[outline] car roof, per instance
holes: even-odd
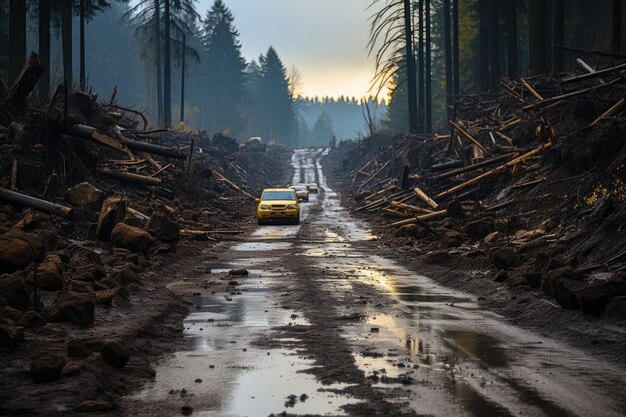
[[[289,188],[267,188],[269,189],[264,189],[263,192],[293,192],[293,189]]]

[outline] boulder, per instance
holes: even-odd
[[[513,249],[509,248],[502,248],[495,250],[492,254],[492,262],[497,268],[506,270],[514,266],[517,261],[517,257]]]
[[[29,281],[34,287],[48,291],[53,291],[62,290],[64,282],[59,270],[60,260],[59,256],[53,255],[57,258],[46,257],[42,263],[37,267],[36,274],[29,275]]]
[[[126,212],[126,203],[123,197],[114,196],[108,198],[103,202],[98,219],[96,231],[96,237],[100,240],[107,242],[110,240],[112,232],[116,225],[124,219]]]
[[[179,224],[171,220],[170,217],[163,213],[155,212],[150,218],[145,228],[145,230],[158,240],[164,242],[174,242],[179,240],[181,227]]]
[[[489,218],[482,218],[467,223],[464,228],[464,233],[472,239],[475,240],[481,240],[494,231],[494,221]]]
[[[539,272],[524,272],[523,276],[525,280],[528,284],[529,285],[534,288],[539,288],[541,284],[542,276],[543,275]]]
[[[64,200],[73,206],[81,207],[85,205],[92,205],[99,204],[104,199],[105,195],[103,192],[87,182],[82,182],[71,187],[64,193]]]
[[[133,252],[143,252],[149,249],[152,244],[153,244],[154,240],[150,234],[141,228],[127,225],[123,223],[118,223],[111,233],[111,241],[115,244],[121,247],[129,250]]]
[[[555,286],[559,279],[564,278],[577,281],[582,281],[584,278],[584,274],[572,267],[568,266],[552,270],[545,274],[541,282],[541,287],[545,293],[551,296],[554,296],[554,290]]]
[[[110,365],[117,368],[123,368],[126,364],[130,358],[130,354],[128,350],[121,344],[117,342],[108,342],[104,344],[101,350],[101,354],[105,361]]]
[[[71,357],[89,357],[92,353],[83,340],[79,339],[70,339],[66,344],[67,354]]]
[[[0,273],[11,273],[21,269],[23,269],[38,258],[39,252],[35,245],[26,239],[5,235],[0,237]]]
[[[24,333],[22,328],[20,327],[11,326],[6,324],[0,324],[0,348],[6,349],[10,351],[14,351],[19,344],[24,342]]]
[[[90,293],[94,291],[93,283],[85,281],[76,280],[72,280],[71,282],[70,280],[68,287],[68,291],[72,292],[81,293]]]
[[[420,226],[416,224],[410,224],[408,225],[404,225],[397,229],[395,233],[395,237],[413,237],[418,238],[422,233],[423,228]]]
[[[22,310],[26,310],[30,307],[31,301],[32,288],[23,277],[16,275],[10,275],[7,274],[0,276],[0,298],[4,299],[7,305],[16,309]]]
[[[626,296],[618,296],[613,298],[608,302],[604,311],[604,317],[610,318],[618,320],[626,320]]]
[[[16,322],[19,320],[23,313],[22,311],[10,307],[6,307],[4,308],[3,308],[0,315],[10,319]]]
[[[597,315],[601,315],[604,311],[610,301],[617,296],[626,296],[626,282],[609,280],[603,282],[592,284],[581,290],[577,294],[577,301],[583,311],[590,314]]]
[[[95,303],[94,302],[93,297],[87,294],[69,292],[64,294],[63,294],[58,298],[56,303],[57,313],[56,318],[61,321],[67,321],[82,326],[86,326],[92,324],[94,320]]]
[[[449,248],[456,247],[460,246],[463,242],[463,236],[460,232],[453,230],[448,230],[442,235],[441,239],[444,245]]]
[[[31,365],[30,374],[36,383],[46,383],[55,381],[60,378],[63,368],[65,365],[65,361],[63,357],[52,355],[46,355],[48,356],[43,356],[35,360]]]
[[[116,288],[103,290],[95,292],[96,300],[96,304],[112,305],[113,299],[117,296],[120,291],[121,286]]]
[[[576,309],[580,307],[578,300],[578,294],[588,286],[583,282],[568,278],[560,278],[553,282],[553,296],[562,307],[572,309]]]
[[[30,329],[40,327],[46,324],[47,320],[43,316],[38,313],[34,311],[28,311],[23,314],[20,318],[17,323],[26,329]]]

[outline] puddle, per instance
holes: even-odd
[[[241,372],[238,376],[236,381],[232,381],[233,386],[232,393],[226,400],[222,407],[211,410],[200,411],[193,414],[200,416],[221,416],[225,417],[266,416],[286,410],[291,414],[340,415],[344,415],[340,408],[355,401],[326,390],[338,390],[346,387],[342,384],[327,385],[323,390],[313,376],[303,372],[313,366],[313,362],[299,357],[289,350],[273,350],[270,355],[259,355],[254,362],[254,366]],[[296,396],[290,402],[290,396]]]
[[[264,251],[287,250],[292,246],[292,242],[244,242],[246,243],[241,243],[234,246],[230,249],[237,251]]]

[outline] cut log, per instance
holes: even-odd
[[[114,179],[118,180],[122,182],[129,182],[143,185],[154,186],[161,184],[161,179],[127,172],[125,171],[114,171],[106,169],[98,169],[98,173]]]
[[[403,220],[398,221],[391,224],[391,226],[401,226],[409,224],[412,224],[425,221],[430,220],[436,219],[444,217],[448,214],[447,210],[438,211],[418,216],[414,218]]]
[[[541,95],[537,93],[537,92],[526,80],[522,79],[521,78],[521,82],[526,89],[536,98],[540,101],[543,101],[544,99]]]
[[[486,148],[476,139],[471,135],[466,130],[456,123],[450,119],[449,123],[460,133],[468,139],[477,146],[486,154],[488,154],[488,152]]]
[[[429,214],[427,213],[432,213],[432,211],[424,208],[404,203],[405,202],[392,201],[390,202],[391,206],[407,210],[415,211],[420,213]]]
[[[625,103],[625,99],[623,97],[622,99],[612,106],[596,119],[587,127],[592,127],[594,126],[604,119],[608,118],[615,114],[616,113],[623,107]]]
[[[128,147],[122,140],[105,134],[90,126],[79,124],[61,124],[60,129],[61,133],[74,137],[95,142],[117,150],[126,153],[130,159],[136,159]]]
[[[626,62],[621,64],[613,67],[607,68],[600,70],[598,70],[592,73],[588,73],[581,75],[566,77],[560,80],[562,83],[566,83],[586,80],[590,79],[621,70],[626,68]]]
[[[61,133],[87,140],[95,141],[101,144],[126,153],[134,160],[134,157],[131,151],[142,152],[182,160],[187,158],[186,154],[174,148],[154,144],[131,140],[126,138],[118,139],[105,134],[90,126],[82,125],[60,125]]]
[[[414,190],[418,197],[420,198],[430,206],[434,209],[438,209],[438,204],[433,200],[423,191],[418,187],[414,188]]]
[[[493,169],[455,186],[450,189],[440,193],[436,196],[441,199],[442,199],[454,194],[472,185],[476,184],[497,174],[503,171],[508,167],[516,165],[526,159],[536,155],[542,151],[553,146],[549,143],[540,146],[508,162]]]
[[[432,180],[436,180],[450,177],[473,171],[495,163],[503,161],[508,159],[516,155],[516,153],[510,153],[496,157],[486,160],[480,162],[466,167],[457,169],[442,173],[435,176],[429,178]]]
[[[0,200],[19,206],[25,206],[44,212],[54,214],[54,215],[68,219],[72,219],[75,212],[73,208],[64,206],[34,197],[23,194],[2,188],[0,188]]]

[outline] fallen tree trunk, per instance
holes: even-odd
[[[460,133],[473,143],[485,154],[489,154],[489,153],[485,147],[476,139],[463,128],[458,124],[451,120],[448,122]]]
[[[218,179],[224,182],[237,191],[238,191],[250,198],[254,200],[257,198],[253,196],[238,186],[218,172],[214,170],[214,172],[218,177]]]
[[[50,213],[63,218],[70,219],[74,218],[75,210],[72,208],[61,205],[37,198],[2,188],[0,188],[0,200],[16,205],[29,207],[43,212]]]
[[[60,126],[61,133],[72,136],[77,137],[81,139],[93,141],[123,152],[129,155],[129,157],[134,158],[131,151],[143,152],[176,159],[186,159],[187,155],[174,148],[148,143],[132,140],[125,138],[121,139],[115,138],[105,134],[90,126],[82,125],[75,125],[67,124]]]
[[[479,175],[452,188],[438,194],[437,197],[441,199],[445,198],[459,191],[493,176],[501,172],[508,167],[513,166],[521,162],[525,159],[533,156],[539,153],[543,150],[552,146],[548,143],[540,146],[533,150],[491,170]]]
[[[443,210],[425,214],[421,215],[414,218],[403,220],[398,221],[391,224],[391,226],[401,226],[409,224],[412,224],[425,221],[439,218],[444,217],[448,214],[448,210]]]
[[[500,162],[509,158],[515,155],[515,153],[509,153],[497,157],[482,161],[478,163],[461,168],[442,173],[435,176],[430,177],[431,180],[436,180],[450,177],[473,171],[495,163]]]
[[[106,169],[98,169],[98,173],[117,180],[124,182],[129,182],[144,185],[154,186],[158,185],[162,182],[160,178],[151,177],[138,174],[131,173],[123,171],[114,171]]]
[[[415,190],[414,191],[420,199],[421,199],[434,209],[438,209],[438,204],[433,200],[423,191],[418,187],[417,187],[413,189]]]

